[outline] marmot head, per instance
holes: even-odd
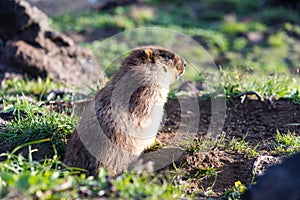
[[[129,55],[122,63],[122,67],[129,67],[127,66],[133,67],[133,68],[138,66],[147,67],[155,66],[162,69],[155,69],[157,70],[161,70],[166,72],[168,71],[172,72],[173,75],[174,73],[174,79],[176,79],[185,72],[184,71],[186,65],[186,61],[181,57],[172,51],[171,51],[159,46],[143,46],[132,50]]]

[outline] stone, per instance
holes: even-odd
[[[14,68],[28,74],[31,77],[44,77],[49,76],[52,80],[81,88],[82,91],[87,90],[88,87],[97,83],[104,83],[105,79],[102,70],[98,64],[96,58],[91,51],[75,45],[72,39],[61,33],[56,32],[49,27],[47,16],[37,8],[32,6],[24,0],[2,0],[0,8],[0,37],[3,41],[3,45],[0,50],[0,61],[6,64],[6,68],[1,71],[9,71],[9,68]]]
[[[277,164],[281,163],[282,159],[281,158],[267,155],[259,155],[256,159],[252,167],[252,173],[255,177],[259,177],[263,175],[268,168],[276,164]]]
[[[46,15],[36,7],[32,7],[29,3],[24,0],[1,0],[0,9],[0,37],[6,40],[10,39],[14,37],[26,29],[31,26],[38,25],[41,27],[48,28],[48,19]]]

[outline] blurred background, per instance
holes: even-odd
[[[29,0],[32,4],[37,6],[49,15],[52,27],[67,34],[76,42],[91,48],[96,45],[95,43],[115,34],[132,28],[148,26],[158,26],[177,30],[192,37],[211,53],[216,64],[224,68],[231,67],[236,67],[243,71],[250,72],[257,71],[265,73],[298,73],[300,66],[300,47],[299,43],[300,27],[300,3],[295,0],[286,1],[280,0],[252,0],[236,1],[232,0],[172,1],[165,0],[161,1],[153,0],[92,0],[88,1],[82,0],[64,0],[60,1],[40,0]]]

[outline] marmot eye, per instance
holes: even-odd
[[[174,59],[174,55],[168,52],[160,52],[160,56],[166,60],[169,60]]]
[[[173,55],[169,54],[167,54],[166,57],[167,60],[173,59]]]

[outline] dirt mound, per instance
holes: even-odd
[[[242,103],[238,100],[227,102],[226,115],[223,131],[225,133],[225,139],[231,140],[233,138],[242,138],[247,134],[246,140],[250,148],[254,148],[259,143],[258,149],[268,151],[272,148],[272,144],[275,140],[275,136],[277,129],[282,133],[293,132],[300,134],[300,105],[294,104],[287,100],[277,100],[271,105],[269,101],[248,100]],[[186,153],[177,164],[177,166],[183,166],[182,171],[184,171],[182,178],[188,181],[189,187],[188,192],[199,192],[199,197],[204,197],[208,187],[212,187],[213,194],[210,196],[221,197],[224,191],[230,189],[234,184],[238,180],[245,184],[250,184],[253,176],[252,169],[255,158],[250,155],[243,153],[231,152],[221,147],[222,148],[213,148],[206,151],[191,151]],[[180,106],[177,100],[170,100],[166,106],[167,114],[164,125],[158,137],[163,143],[169,143],[176,134],[180,123]],[[211,100],[199,101],[200,119],[198,129],[198,139],[203,138],[203,133],[207,131],[210,123],[211,115]],[[214,167],[216,176],[204,176],[199,178],[199,169],[209,169]],[[167,170],[174,169],[171,165]]]

